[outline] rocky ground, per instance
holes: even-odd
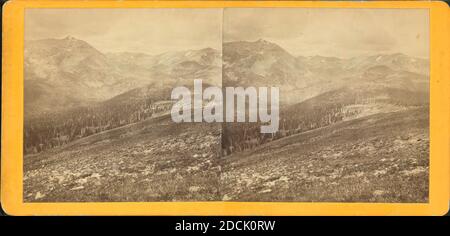
[[[428,202],[429,148],[428,117],[425,107],[409,110],[369,116],[342,122],[326,127],[280,139],[251,150],[225,157],[219,157],[221,128],[219,124],[196,123],[173,124],[167,116],[146,121],[91,136],[62,147],[34,155],[24,156],[24,201],[29,202],[123,201],[235,201],[372,202]]]
[[[344,122],[279,140],[262,146],[255,150],[230,156],[224,163],[220,181],[222,200],[229,201],[292,201],[309,202],[313,201],[328,202],[428,202],[429,148],[428,117],[423,109],[414,110],[374,115],[350,121]]]
[[[218,183],[220,171],[217,158],[220,142],[220,125],[200,124],[187,123],[178,125],[170,124],[167,117],[117,129],[89,137],[69,146],[42,153],[37,156],[25,156],[24,191],[25,201],[39,201],[44,202],[63,201],[168,201],[213,200],[218,198]]]

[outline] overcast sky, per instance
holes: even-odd
[[[102,52],[143,52],[151,54],[157,54],[165,52],[209,47],[220,49],[222,41],[222,21],[223,23],[223,37],[226,42],[239,40],[252,41],[262,38],[276,43],[295,55],[311,56],[315,55],[345,57],[399,52],[418,57],[428,58],[429,50],[429,21],[428,10],[420,9],[338,9],[240,8],[228,8],[223,11],[219,9],[27,9],[25,21],[25,36],[27,40],[47,38],[63,38],[69,35],[87,41]]]
[[[220,49],[222,41],[222,9],[27,9],[25,20],[25,38],[28,40],[48,38],[63,38],[69,35],[86,41],[102,52],[142,52],[150,54],[157,54],[169,51],[176,51],[209,47]]]
[[[224,41],[231,41],[241,40],[252,41],[261,38],[277,43],[294,55],[311,56],[315,55],[345,57],[383,53],[394,53],[399,52],[418,57],[428,57],[429,37],[429,23],[428,10],[422,9],[306,9],[279,8],[241,9],[226,9],[224,15]]]

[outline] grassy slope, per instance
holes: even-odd
[[[235,154],[221,159],[217,157],[220,144],[220,124],[193,123],[173,124],[168,116],[156,118],[94,135],[74,142],[62,147],[35,155],[24,156],[24,201],[189,201],[216,200],[251,201],[323,201],[426,202],[428,198],[428,155],[429,151],[428,118],[426,107],[403,111],[374,115],[344,122],[284,138],[263,145],[253,150]]]
[[[220,136],[220,124],[197,124],[189,123],[170,125],[170,116],[166,116],[119,128],[78,140],[60,148],[24,158],[24,195],[25,201],[170,201],[213,200],[218,198],[218,181],[220,168],[217,164]]]
[[[411,110],[375,115],[339,123],[323,128],[284,138],[264,145],[254,150],[232,155],[224,160],[220,183],[223,200],[242,201],[315,201],[346,202],[428,202],[428,158],[429,148],[428,125],[428,114],[425,108]]]

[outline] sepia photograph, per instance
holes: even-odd
[[[429,11],[425,9],[265,8],[150,8],[145,9],[29,9],[25,10],[24,58],[23,201],[28,202],[162,202],[211,201],[251,202],[352,202],[429,203],[429,71]]]
[[[222,200],[236,201],[331,202],[428,202],[429,148],[429,24],[428,10],[354,9],[318,9],[280,8],[274,9],[234,8],[224,10],[223,79],[224,86],[267,86],[279,88],[279,130],[272,134],[261,134],[256,123],[225,123],[221,146],[227,150],[227,156],[223,158],[220,182]]]
[[[178,86],[192,87],[194,79],[202,79],[205,84],[220,86],[221,79],[222,9],[28,9],[25,16],[25,87],[24,160],[24,202],[77,202],[206,201],[219,199],[218,185],[220,170],[219,161],[221,133],[221,123],[176,123],[171,120],[170,112],[174,102],[171,98],[171,90]]]

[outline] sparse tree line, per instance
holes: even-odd
[[[288,107],[280,112],[279,132],[272,134],[260,134],[261,123],[224,123],[222,134],[222,150],[224,156],[232,153],[254,148],[265,143],[291,135],[296,134],[326,126],[341,121],[346,117],[358,115],[358,110],[345,109],[350,105],[367,104],[377,102],[386,103],[403,106],[417,106],[428,102],[428,94],[420,94],[396,90],[384,90],[384,95],[379,98],[381,94],[358,93],[354,94],[348,93],[341,94],[336,97],[332,94],[323,94],[319,101],[308,101]],[[141,121],[156,116],[160,113],[170,111],[173,103],[167,101],[167,97],[156,97],[150,94],[147,98],[128,100],[120,102],[104,103],[88,107],[82,107],[70,109],[63,112],[44,114],[26,119],[24,125],[24,154],[37,153],[66,144],[72,141],[104,131]]]
[[[222,140],[222,155],[226,156],[232,153],[252,149],[268,142],[292,135],[323,127],[342,121],[347,117],[353,117],[361,113],[361,110],[355,109],[346,109],[352,105],[360,105],[378,103],[386,103],[401,106],[419,106],[428,104],[427,94],[421,94],[398,90],[385,90],[384,96],[376,96],[375,94],[363,93],[358,93],[342,94],[334,99],[327,98],[327,96],[334,97],[330,94],[324,94],[323,98],[319,98],[320,102],[316,100],[308,101],[295,105],[289,107],[280,111],[280,120],[279,131],[273,134],[260,134],[260,123],[227,123],[223,125]]]
[[[158,102],[151,99],[145,99],[137,101],[114,105],[110,104],[96,105],[97,106],[75,108],[62,112],[45,114],[25,120],[24,129],[24,150],[25,154],[36,153],[49,149],[60,146],[72,141],[104,131],[141,121],[155,116],[171,109],[171,102]]]
[[[222,136],[222,141],[223,155],[228,155],[234,152],[238,152],[254,148],[268,142],[295,134],[301,133],[310,130],[326,126],[343,120],[345,116],[353,115],[353,111],[346,111],[343,104],[319,107],[309,110],[305,114],[305,110],[296,112],[292,110],[284,111],[280,114],[280,127],[279,131],[273,134],[260,134],[260,123],[229,123],[224,125]]]

